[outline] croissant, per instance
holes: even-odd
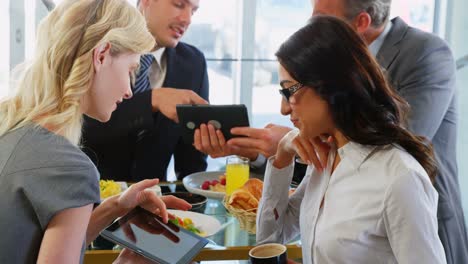
[[[239,189],[235,191],[234,191],[230,197],[228,203],[228,204],[235,208],[240,209],[246,210],[257,209],[259,201],[256,199],[254,195],[247,191],[243,189]]]
[[[242,188],[243,189],[249,192],[250,192],[259,202],[262,196],[263,184],[263,182],[262,181],[256,178],[251,178],[246,182]]]

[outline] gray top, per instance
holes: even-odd
[[[36,263],[42,239],[48,224],[54,215],[65,209],[79,207],[99,202],[99,175],[94,165],[84,153],[66,139],[38,126],[29,125],[8,133],[0,138],[0,228],[1,232],[0,245],[0,263]],[[81,261],[83,257],[85,247],[83,242]]]

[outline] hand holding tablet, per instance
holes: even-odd
[[[169,222],[165,224],[160,217],[153,214],[139,207],[137,207],[126,215],[118,220],[101,232],[101,235],[105,238],[147,258],[162,264],[171,263],[182,264],[189,263],[209,241],[192,233]]]
[[[182,131],[182,135],[185,142],[192,144],[194,140],[194,133],[196,129],[200,127],[201,124],[211,124],[215,129],[219,129],[223,134],[226,141],[234,137],[231,133],[231,129],[235,127],[248,127],[249,123],[246,105],[177,105],[177,112]]]

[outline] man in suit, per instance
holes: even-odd
[[[199,152],[190,144],[185,143],[182,139],[176,112],[176,104],[206,104],[208,99],[208,82],[206,61],[203,54],[194,47],[179,41],[191,23],[191,18],[198,8],[199,0],[141,0],[137,2],[138,8],[146,19],[149,30],[156,39],[157,45],[154,51],[141,57],[139,70],[133,90],[133,97],[119,105],[108,123],[103,124],[90,119],[85,119],[83,138],[83,149],[96,164],[103,179],[110,179],[136,182],[142,179],[155,178],[166,180],[166,174],[168,165],[172,156],[174,156],[176,174],[179,179],[191,173],[205,170],[207,166],[205,155]]]
[[[439,173],[436,178],[435,187],[439,194],[438,216],[439,228],[439,235],[444,246],[448,263],[468,263],[468,243],[459,187],[456,153],[457,125],[457,117],[458,111],[456,101],[455,76],[455,65],[451,51],[445,42],[436,36],[410,27],[398,17],[390,21],[389,17],[391,0],[311,0],[314,7],[313,15],[325,14],[337,16],[349,22],[364,39],[368,43],[370,51],[375,55],[379,63],[387,73],[389,80],[393,86],[408,102],[411,108],[408,118],[408,128],[416,134],[426,136],[433,144],[438,165]],[[241,155],[245,152],[249,153],[253,150],[262,153],[274,153],[279,140],[285,131],[273,130],[268,127],[264,129],[244,128],[236,128],[236,133],[247,136],[246,138],[231,139],[225,148],[218,145],[207,147],[206,140],[199,139],[198,149],[209,154],[225,155],[231,152]],[[318,159],[312,162],[317,166],[321,166]],[[209,136],[209,131],[205,130],[205,134]]]

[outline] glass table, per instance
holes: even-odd
[[[248,259],[248,252],[256,243],[255,238],[255,234],[250,234],[246,231],[240,228],[239,221],[228,213],[220,200],[208,199],[204,214],[212,216],[219,220],[222,226],[220,231],[214,235],[209,237],[210,243],[195,257],[194,261],[232,260],[244,260]],[[118,256],[120,250],[100,250],[92,249],[85,252],[84,264],[101,264],[112,263]],[[295,259],[302,259],[300,240],[298,239],[287,245],[288,251],[288,258]],[[163,194],[169,194],[168,191],[178,191],[183,190],[183,185],[179,182],[169,183],[161,184],[163,189]]]

